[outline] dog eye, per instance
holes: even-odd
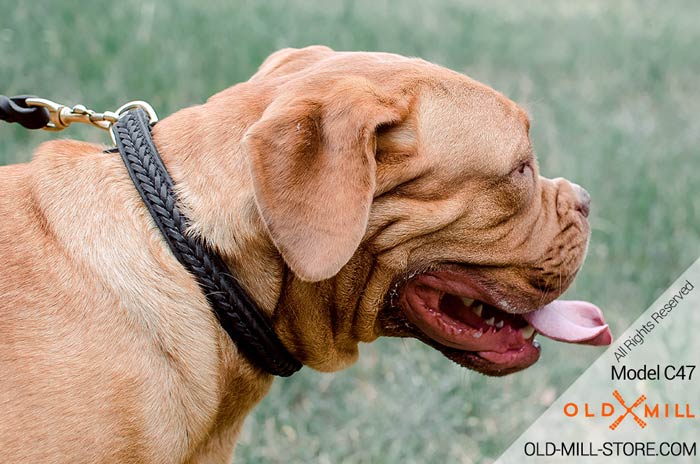
[[[518,166],[512,173],[525,174],[526,170],[530,168],[530,163],[531,162],[527,161]]]

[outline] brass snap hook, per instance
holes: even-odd
[[[122,115],[128,111],[135,108],[140,108],[144,110],[148,116],[150,125],[158,121],[158,117],[154,109],[149,103],[139,100],[130,101],[121,106],[115,111],[96,112],[81,104],[71,107],[46,99],[34,97],[26,98],[26,104],[29,106],[42,107],[48,109],[50,122],[42,129],[52,131],[59,131],[64,129],[73,123],[83,123],[92,125],[101,129],[109,131],[112,141],[116,146],[116,141],[111,130],[112,125],[117,122]]]

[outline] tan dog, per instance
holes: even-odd
[[[380,53],[338,53],[322,46],[273,53],[250,80],[213,96],[207,103],[180,111],[154,126],[154,139],[196,233],[218,250],[260,307],[271,317],[278,335],[293,355],[309,367],[327,372],[344,368],[356,361],[359,344],[384,335],[419,337],[461,364],[496,376],[529,366],[539,355],[528,320],[542,333],[561,340],[594,343],[609,342],[609,333],[596,307],[580,302],[548,304],[569,285],[583,260],[588,238],[588,194],[566,180],[540,178],[528,135],[529,120],[521,108],[497,92],[462,75],[421,60]],[[241,356],[219,325],[196,283],[168,251],[117,154],[102,152],[103,147],[74,141],[55,141],[41,145],[30,164],[0,167],[0,462],[163,462],[228,462],[245,416],[265,394],[273,380]]]

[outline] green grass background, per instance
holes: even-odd
[[[700,80],[700,6],[697,2],[627,1],[441,1],[221,1],[32,1],[0,0],[0,92],[8,95],[31,93],[70,104],[83,103],[94,109],[111,109],[130,99],[146,99],[163,115],[202,101],[214,92],[248,78],[268,54],[282,47],[322,43],[341,50],[379,50],[418,56],[461,71],[498,89],[528,108],[533,120],[532,136],[544,176],[565,176],[585,186],[592,193],[592,238],[587,263],[567,296],[590,299],[604,308],[615,333],[619,334],[697,257],[700,243],[700,94],[697,87]],[[337,374],[320,374],[307,369],[289,379],[276,381],[270,394],[248,419],[237,448],[237,462],[402,463],[488,462],[498,456],[600,353],[599,349],[568,346],[544,341],[541,361],[527,371],[501,379],[487,378],[457,367],[432,350],[415,341],[384,340],[362,347],[361,360],[353,367]],[[80,126],[57,135],[0,125],[0,164],[26,161],[39,143],[60,136],[108,143],[107,133]]]

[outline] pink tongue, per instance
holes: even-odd
[[[557,300],[536,311],[523,315],[528,322],[540,333],[552,339],[565,342],[595,345],[609,345],[612,341],[612,335],[608,326],[605,322],[601,311],[598,307],[590,303],[582,301],[573,301]]]

